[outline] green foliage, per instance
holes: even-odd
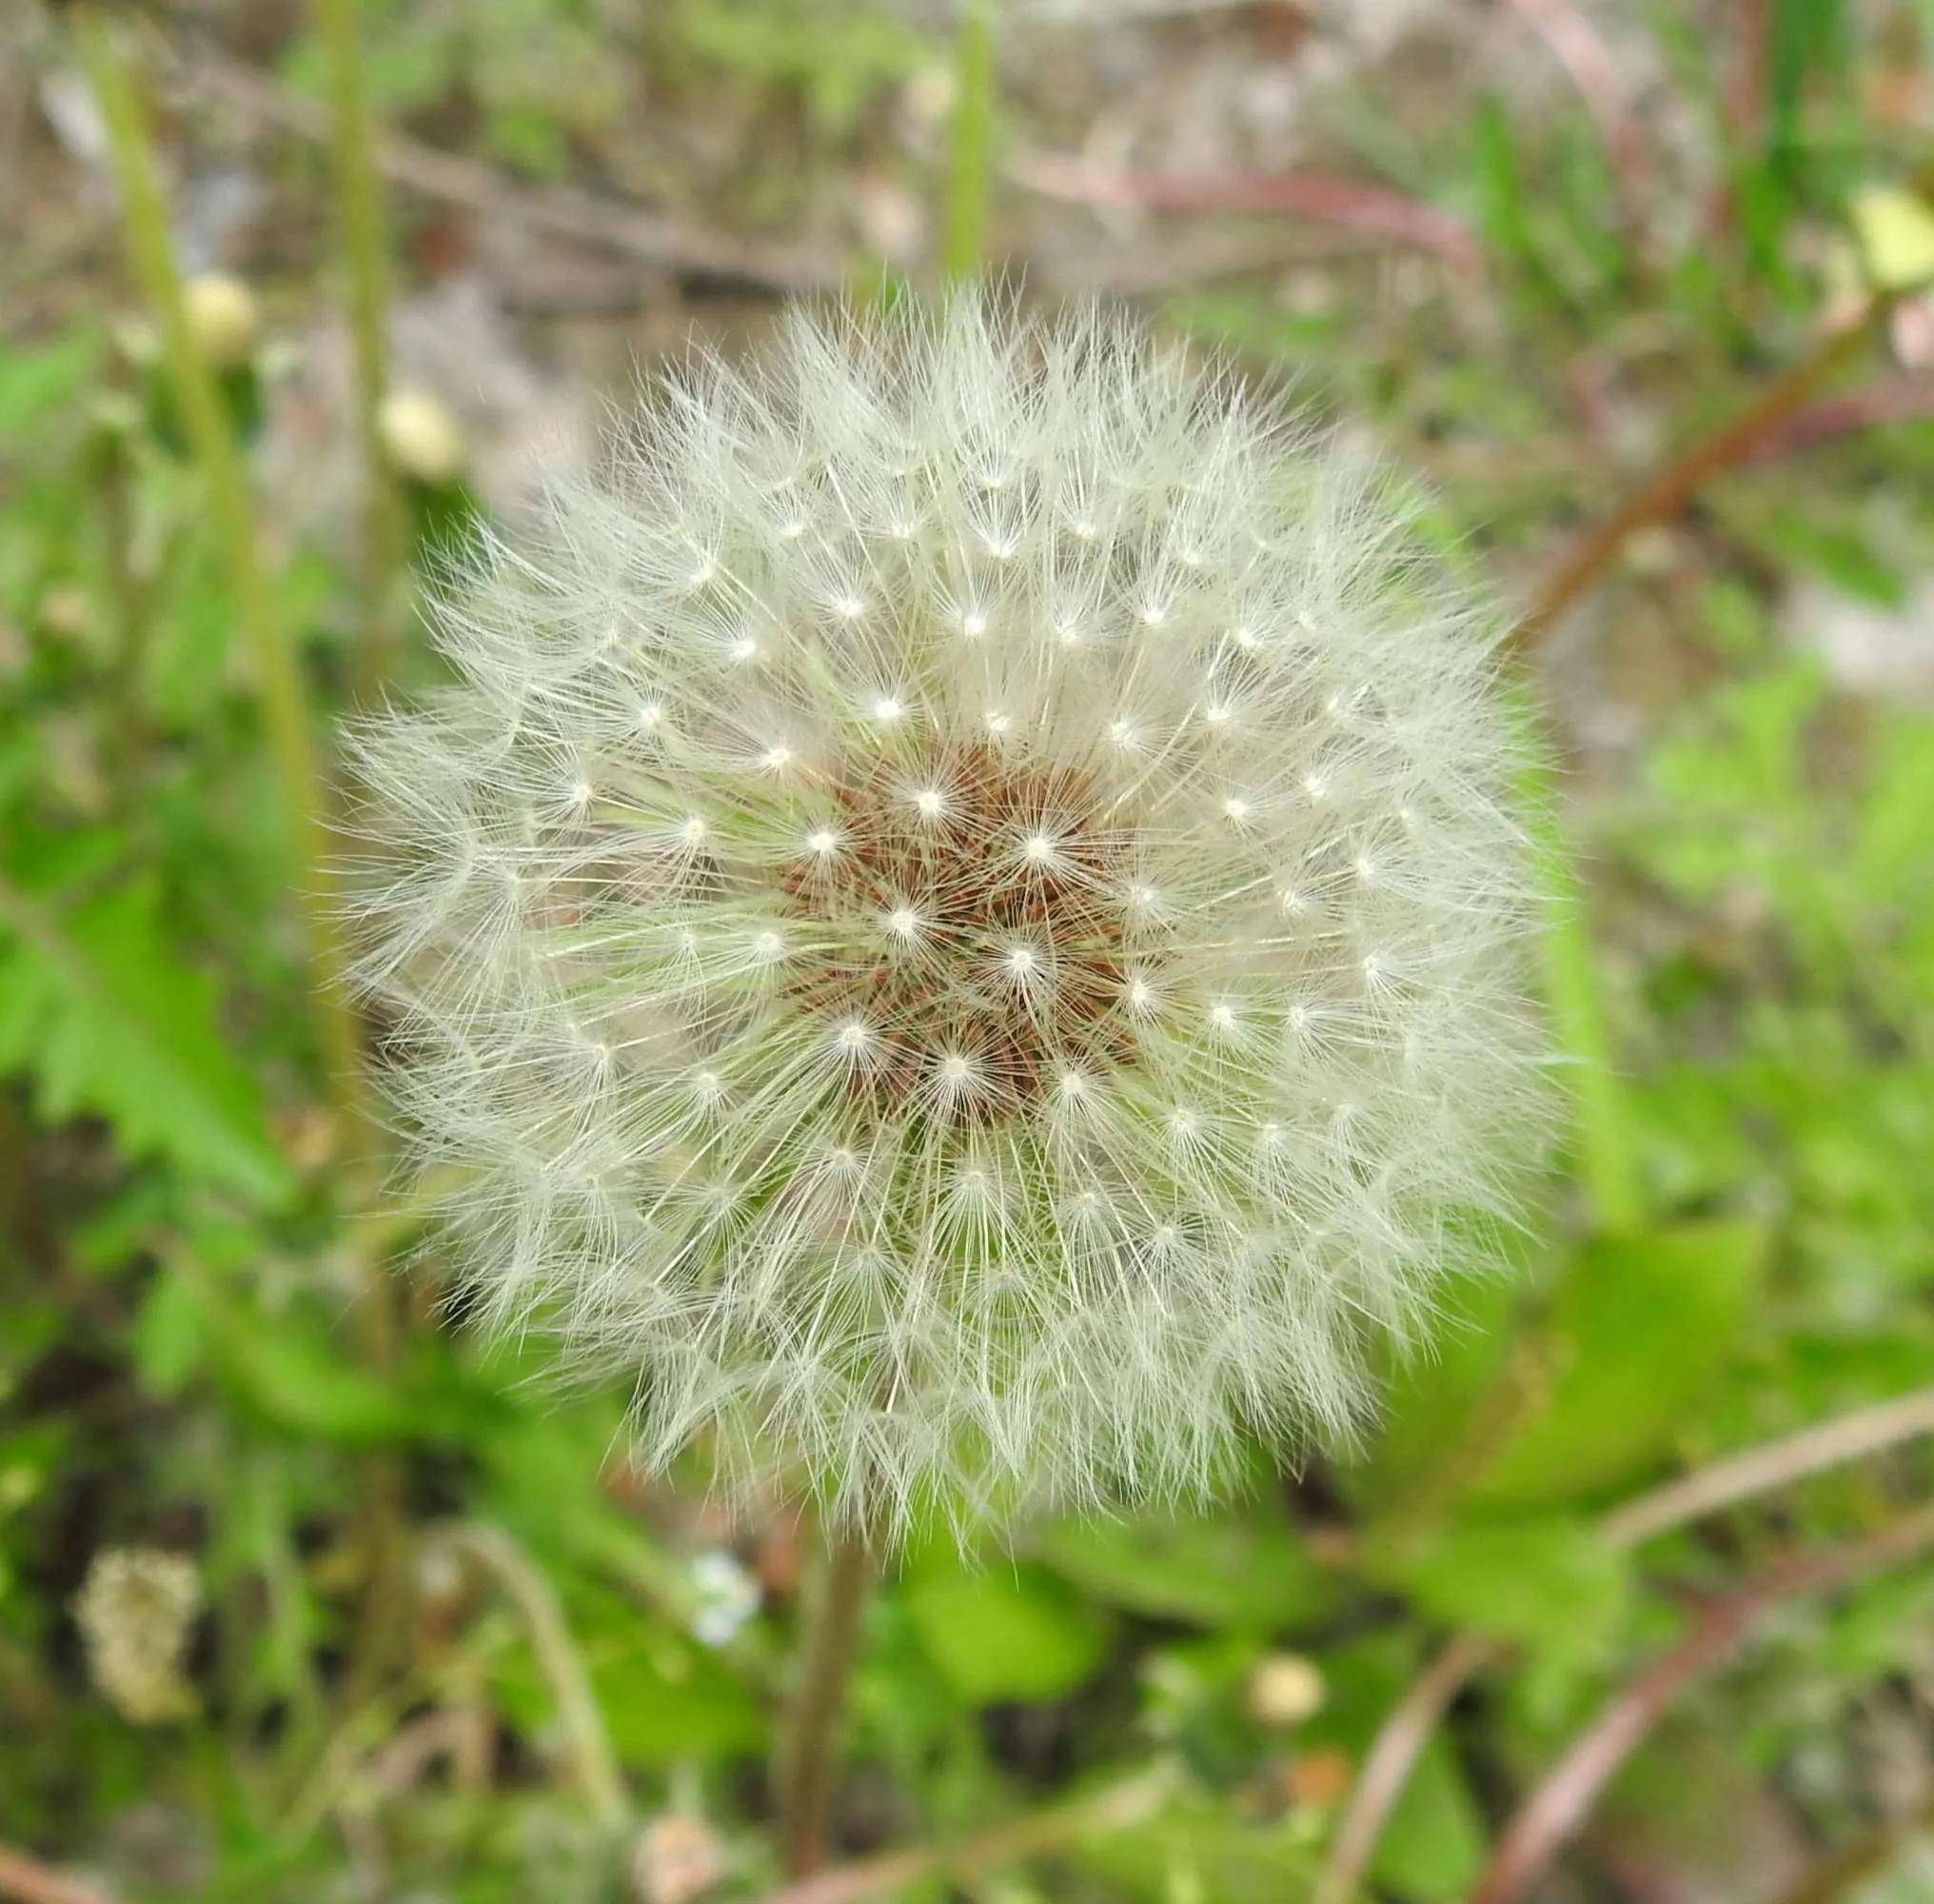
[[[161,927],[159,895],[150,879],[90,893],[58,915],[37,896],[15,889],[0,896],[0,1066],[30,1075],[40,1115],[56,1121],[89,1113],[105,1118],[128,1159],[163,1158],[184,1176],[266,1205],[286,1201],[294,1189],[294,1176],[266,1128],[259,1089],[222,1038],[216,1018],[214,982],[173,952]],[[75,843],[75,858],[100,860],[83,841]]]
[[[1646,541],[1544,657],[1533,704],[1563,710],[1543,792],[1546,985],[1570,1091],[1546,1196],[1498,1279],[1449,1291],[1431,1345],[1388,1370],[1381,1425],[1203,1517],[1043,1520],[1005,1553],[915,1555],[871,1605],[851,1703],[853,1840],[969,1842],[1162,1769],[1165,1801],[958,1880],[977,1899],[1222,1904],[1304,1895],[1377,1728],[1454,1631],[1489,1636],[1494,1658],[1427,1742],[1377,1840],[1370,1887],[1400,1904],[1467,1897],[1508,1810],[1591,1716],[1682,1631],[1685,1587],[1725,1589],[1785,1547],[1865,1533],[1934,1483],[1924,1448],[1827,1473],[1630,1551],[1597,1531],[1606,1510],[1696,1465],[1924,1385],[1934,1365],[1934,699],[1922,627],[1934,550],[1934,426],[1911,420],[1766,457],[1706,489],[1682,526]],[[350,1215],[294,962],[288,849],[196,476],[145,367],[89,318],[0,349],[0,1836],[148,1904],[311,1904],[365,1888],[481,1904],[610,1904],[639,1851],[598,1826],[578,1790],[554,1670],[516,1597],[454,1556],[453,1527],[501,1528],[554,1597],[639,1820],[701,1815],[723,1840],[720,1904],[770,1891],[761,1793],[800,1611],[787,1521],[738,1531],[708,1517],[702,1458],[669,1487],[622,1460],[624,1382],[560,1394],[536,1345],[485,1351],[444,1312],[446,1269],[408,1211]],[[1167,315],[1372,430],[1438,485],[1431,527],[1473,567],[1530,574],[1654,456],[1738,410],[1846,288],[1915,269],[1918,133],[1884,98],[1934,31],[1822,0],[1769,0],[1767,61],[1747,71],[1696,10],[1661,2],[1631,19],[1671,96],[1639,114],[1655,172],[1636,194],[1558,73],[1529,106],[1507,74],[1453,89],[1433,116],[1348,86],[1325,108],[1369,174],[1470,219],[1486,257],[1482,284],[1350,260],[1298,268],[1293,305],[1257,281],[1188,292]],[[945,59],[945,18],[880,4],[688,0],[639,13],[597,0],[425,7],[371,4],[372,92],[401,129],[543,179],[638,182],[697,220],[715,212],[680,169],[720,139],[748,199],[819,191],[828,153],[907,167],[886,99]],[[1925,1730],[1909,1675],[1934,1612],[1925,1566],[1792,1606],[1639,1747],[1598,1828],[1648,1857],[1778,1807],[1783,1840],[1855,1846],[1878,1810],[1873,1744]],[[191,1555],[208,1598],[188,1659],[200,1712],[159,1729],[131,1724],[89,1679],[70,1607],[94,1553],[132,1542]],[[345,656],[328,632],[352,590],[333,527],[266,493],[279,605],[328,717]],[[368,1503],[394,1480],[410,1541],[403,1677],[373,1701],[355,1688]],[[407,1319],[400,1352],[379,1366],[345,1323],[363,1259],[384,1263]],[[1873,617],[1900,686],[1876,693],[1837,677],[1842,615]],[[269,352],[224,388],[239,432],[267,426],[277,374]],[[1257,1693],[1289,1648],[1310,1697],[1273,1713]],[[1852,1899],[1922,1895],[1909,1849]],[[295,32],[278,63],[298,89],[320,89],[314,50]],[[418,522],[426,544],[475,506],[466,492]],[[1025,95],[998,108],[1023,151],[1036,134]],[[1560,1887],[1606,1889],[1589,1841]]]
[[[1049,1700],[1070,1694],[1094,1673],[1104,1656],[1109,1636],[1109,1620],[1054,1574],[1024,1562],[967,1569],[946,1555],[936,1555],[910,1566],[898,1593],[921,1645],[955,1693],[971,1704]]]
[[[1033,1550],[1063,1577],[1101,1603],[1148,1617],[1199,1625],[1273,1631],[1314,1624],[1334,1603],[1333,1580],[1282,1519],[1251,1503],[1239,1510],[1182,1518],[1157,1517],[1066,1519],[1051,1524],[1034,1536]]]
[[[1696,1222],[1631,1238],[1604,1238],[1587,1245],[1561,1272],[1548,1323],[1538,1332],[1535,1400],[1481,1468],[1473,1491],[1487,1505],[1520,1507],[1585,1498],[1638,1474],[1665,1448],[1719,1373],[1714,1346],[1734,1340],[1748,1310],[1766,1253],[1766,1237],[1751,1223]]]
[[[1435,1621],[1526,1645],[1543,1656],[1588,1659],[1604,1654],[1626,1614],[1631,1585],[1627,1561],[1587,1523],[1561,1514],[1538,1517],[1458,1519],[1434,1534],[1428,1542],[1397,1551],[1373,1571],[1406,1593],[1420,1612]]]
[[[848,133],[881,92],[932,63],[932,48],[907,23],[904,10],[870,0],[680,0],[674,11],[675,30],[683,53],[701,66],[721,69],[752,83],[797,93],[814,126],[834,138]]]

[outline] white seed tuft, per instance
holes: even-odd
[[[1361,1421],[1374,1339],[1413,1339],[1445,1275],[1481,1265],[1542,1118],[1538,1040],[1520,1001],[1527,852],[1512,808],[1518,761],[1494,683],[1492,620],[1450,585],[1394,485],[1246,406],[1226,372],[1192,370],[1125,322],[1089,312],[1040,323],[962,303],[941,314],[792,319],[780,346],[740,369],[704,363],[640,419],[612,479],[562,493],[524,542],[488,541],[437,608],[453,685],[358,730],[368,868],[358,888],[364,977],[396,1030],[390,1093],[450,1200],[464,1267],[497,1324],[543,1326],[635,1390],[639,1455],[656,1467],[702,1439],[734,1497],[784,1482],[896,1536],[919,1517],[1210,1494],[1258,1434],[1289,1452]]]

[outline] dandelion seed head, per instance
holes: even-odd
[[[962,1523],[1033,1504],[1202,1498],[1225,1482],[1253,1434],[1291,1451],[1361,1422],[1376,1339],[1412,1336],[1444,1277],[1480,1265],[1541,1118],[1539,1043],[1520,1001],[1527,858],[1510,794],[1518,762],[1494,685],[1492,620],[1441,574],[1393,484],[1272,419],[1222,372],[1185,367],[1129,323],[1089,312],[1042,323],[968,305],[881,319],[794,317],[778,346],[740,368],[701,364],[648,405],[609,478],[558,495],[543,528],[515,543],[487,539],[436,610],[455,684],[358,730],[368,869],[359,887],[364,977],[393,1027],[388,1086],[428,1165],[454,1176],[461,1261],[498,1323],[555,1327],[578,1360],[631,1381],[640,1457],[656,1466],[702,1440],[729,1495],[787,1483],[895,1534],[934,1513]]]

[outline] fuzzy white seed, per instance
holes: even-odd
[[[1489,657],[1497,624],[1446,566],[1401,489],[1097,310],[1040,321],[963,298],[943,312],[789,317],[743,367],[702,362],[647,407],[600,476],[560,491],[530,529],[487,545],[435,605],[447,684],[355,730],[367,863],[355,886],[362,978],[401,1036],[385,1082],[432,1182],[451,1184],[452,1254],[491,1320],[517,1333],[544,1327],[634,1392],[637,1458],[658,1471],[702,1442],[736,1503],[810,1489],[827,1518],[895,1540],[919,1517],[1203,1498],[1266,1437],[1286,1453],[1352,1432],[1371,1404],[1379,1329],[1420,1334],[1449,1276],[1482,1262],[1546,1117],[1520,950],[1534,905],[1515,793],[1522,764]]]

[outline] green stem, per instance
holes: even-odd
[[[615,1832],[622,1829],[630,1812],[623,1782],[584,1664],[549,1582],[518,1543],[503,1529],[483,1524],[453,1528],[450,1538],[492,1574],[508,1594],[526,1622],[539,1664],[551,1687],[559,1723],[569,1749],[580,1786],[602,1824]]]
[[[142,682],[149,623],[135,554],[135,473],[129,429],[119,411],[124,400],[118,388],[111,395],[111,408],[97,421],[92,461],[100,503],[107,591],[113,624],[112,699],[117,735],[111,771],[120,811],[130,814],[139,796],[149,739],[142,703]]]
[[[878,1570],[872,1549],[863,1537],[837,1532],[828,1537],[823,1571],[806,1636],[800,1672],[779,1769],[779,1825],[781,1852],[788,1875],[801,1877],[821,1867],[826,1857],[839,1727],[860,1616]]]
[[[76,47],[102,113],[122,208],[126,244],[140,288],[153,311],[176,404],[206,486],[213,527],[253,674],[292,847],[291,884],[302,925],[328,1100],[337,1128],[345,1200],[353,1207],[369,1201],[377,1134],[365,1107],[359,1029],[345,983],[345,949],[326,856],[324,792],[311,740],[306,691],[299,656],[285,631],[258,550],[255,515],[243,462],[218,384],[195,338],[173,249],[142,98],[111,24],[87,0],[72,12]],[[351,1689],[359,1693],[387,1676],[403,1641],[407,1576],[401,1473],[392,1451],[376,1448],[362,1462],[358,1506],[366,1572]],[[360,1350],[372,1368],[385,1369],[394,1359],[400,1328],[395,1296],[381,1259],[359,1251],[353,1319]]]
[[[158,324],[164,358],[186,432],[206,484],[210,516],[255,681],[281,795],[293,838],[295,897],[302,915],[331,1098],[352,1151],[365,1143],[356,1023],[342,983],[345,952],[325,868],[326,831],[302,673],[297,655],[282,630],[274,596],[258,556],[255,519],[242,461],[216,380],[195,339],[173,250],[142,99],[112,26],[90,3],[73,9],[74,41],[102,114],[122,207],[125,239],[135,276]]]
[[[1629,1236],[1645,1224],[1645,1200],[1623,1085],[1618,1075],[1591,937],[1588,902],[1555,803],[1555,792],[1547,781],[1535,787],[1537,863],[1544,892],[1543,957],[1547,1001],[1559,1047],[1573,1063],[1565,1081],[1573,1103],[1578,1170],[1597,1233]]]
[[[954,56],[956,89],[949,131],[949,166],[941,255],[942,277],[950,286],[971,281],[979,273],[983,261],[992,163],[995,79],[994,0],[964,0]]]
[[[332,155],[338,225],[354,360],[357,429],[364,479],[363,626],[356,669],[356,686],[365,695],[379,685],[393,659],[399,618],[400,579],[406,539],[401,492],[381,438],[381,411],[388,385],[387,342],[388,270],[384,199],[360,39],[360,0],[314,0],[314,18],[329,71]]]

